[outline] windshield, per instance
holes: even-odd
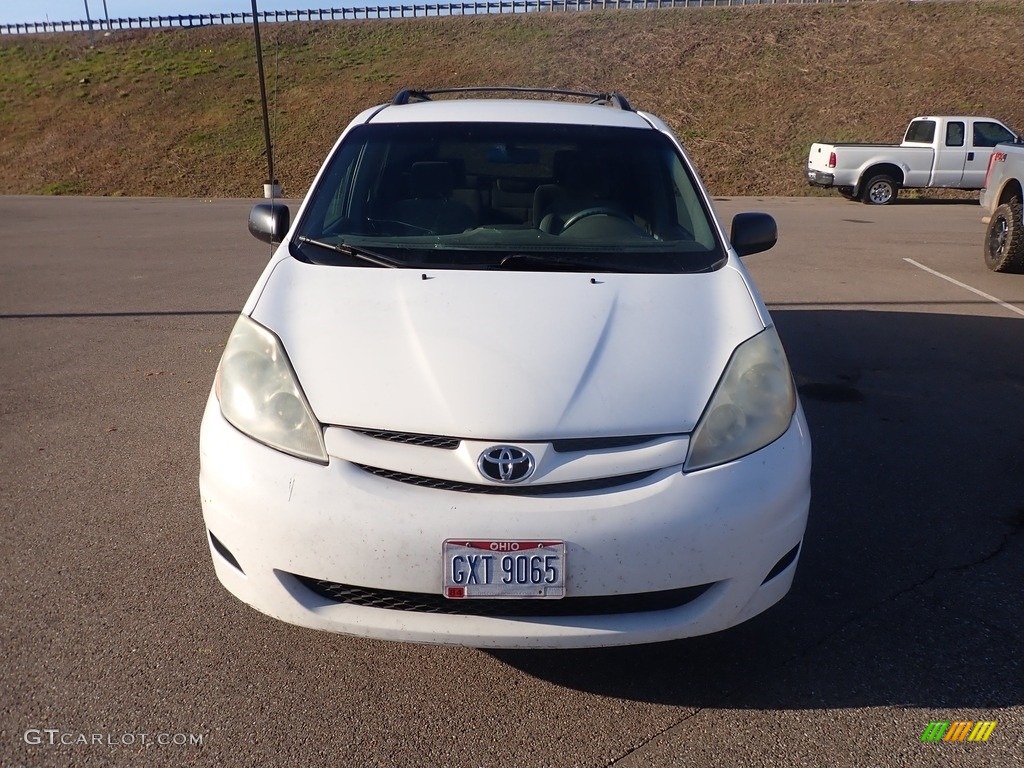
[[[367,266],[385,260],[399,266],[467,269],[569,270],[643,272],[689,272],[714,270],[724,262],[724,254],[691,175],[671,141],[656,130],[565,125],[484,123],[406,123],[358,126],[346,136],[312,194],[290,248],[294,257],[313,263]]]

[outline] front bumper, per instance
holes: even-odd
[[[727,465],[684,475],[677,464],[620,487],[538,496],[489,495],[422,487],[368,473],[355,463],[332,456],[326,467],[273,451],[242,434],[225,421],[211,395],[202,425],[200,491],[215,569],[223,585],[238,598],[266,614],[297,625],[382,639],[499,648],[587,647],[655,642],[714,632],[745,621],[783,598],[791,585],[806,524],[809,502],[810,443],[803,414],[799,407],[789,430],[769,447]],[[668,609],[539,616],[514,616],[437,614],[412,602],[353,603],[336,600],[309,585],[322,581],[388,596],[396,593],[418,595],[436,603],[442,591],[441,542],[454,537],[472,539],[541,539],[566,541],[566,600],[608,599],[648,601],[654,593],[693,587],[700,596]]]
[[[990,223],[992,214],[994,210],[995,206],[989,196],[993,193],[988,187],[980,189],[979,194],[979,203],[985,212],[982,218],[982,223],[986,225]]]

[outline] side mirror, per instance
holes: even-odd
[[[773,217],[768,214],[759,212],[745,212],[737,214],[733,219],[730,240],[737,253],[741,257],[771,249],[777,243],[777,226]]]
[[[289,229],[290,223],[290,212],[288,207],[282,204],[274,203],[260,203],[253,206],[250,212],[248,220],[248,231],[259,240],[273,244],[280,243]]]

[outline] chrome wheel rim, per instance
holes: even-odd
[[[1007,245],[1009,227],[1008,223],[1004,217],[1000,216],[995,222],[989,242],[989,249],[993,257],[1002,257],[1005,252]]]
[[[890,201],[892,196],[892,186],[887,182],[877,182],[870,188],[869,196],[872,201],[877,204],[883,204]]]

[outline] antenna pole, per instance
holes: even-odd
[[[253,22],[261,99],[264,134],[268,168],[268,181],[273,191],[275,183],[269,122],[268,110],[263,61],[260,36],[257,5],[257,0],[251,0],[253,17]]]

